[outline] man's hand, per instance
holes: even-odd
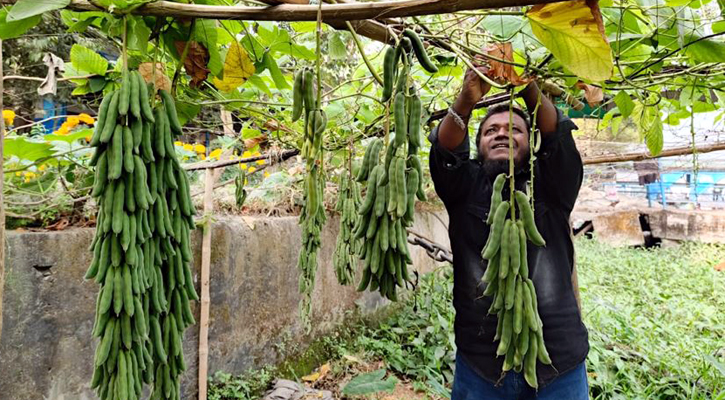
[[[461,91],[456,100],[453,106],[455,111],[465,117],[471,114],[476,103],[480,101],[482,97],[490,91],[491,85],[482,79],[480,77],[475,71],[469,68],[466,72],[463,82]],[[477,70],[484,75],[488,73],[489,69],[487,66],[476,66]]]

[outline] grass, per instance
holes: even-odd
[[[584,321],[589,330],[591,349],[587,362],[591,397],[596,400],[645,399],[680,400],[725,399],[725,272],[714,271],[713,266],[725,260],[725,246],[687,243],[675,248],[651,249],[612,248],[595,240],[581,240],[576,242],[577,258]],[[209,398],[213,400],[258,399],[274,377],[297,378],[310,372],[309,365],[329,360],[332,366],[332,382],[327,378],[325,389],[336,389],[361,370],[348,362],[351,356],[369,363],[382,361],[388,370],[434,398],[447,397],[452,382],[455,346],[452,328],[454,314],[451,303],[452,280],[450,268],[443,268],[436,273],[425,276],[414,296],[396,306],[398,310],[382,321],[359,321],[315,342],[308,352],[299,354],[281,366],[252,371],[241,376],[217,374],[212,381]]]

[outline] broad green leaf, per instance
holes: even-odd
[[[294,22],[290,23],[290,25],[295,32],[299,33],[303,33],[312,32],[316,30],[316,22],[313,22],[305,21],[303,22]],[[323,27],[325,26],[324,24]]]
[[[258,75],[251,75],[248,80],[251,84],[270,96],[272,95],[272,93],[268,86],[262,78]]]
[[[714,23],[713,22],[712,29],[713,33],[718,33],[725,32],[725,21],[719,21]]]
[[[78,44],[74,44],[71,49],[70,56],[72,65],[74,66],[76,70],[91,74],[95,74],[103,76],[105,75],[108,67],[108,63],[102,56],[90,49]]]
[[[87,83],[77,86],[71,93],[71,95],[76,96],[86,95],[87,94],[92,93],[91,89]]]
[[[40,15],[17,21],[7,21],[8,11],[7,7],[0,9],[0,39],[4,40],[14,38],[21,36],[30,29],[37,25],[41,19]]]
[[[702,63],[720,63],[725,62],[725,43],[709,39],[699,40],[700,38],[695,35],[688,35],[684,38],[686,43],[693,43],[685,49],[685,53],[696,61]]]
[[[656,106],[644,106],[641,102],[636,102],[632,115],[638,126],[639,126],[640,136],[643,137],[651,155],[657,155],[662,151],[663,145],[663,126],[660,115],[659,108]]]
[[[611,77],[613,66],[611,50],[603,33],[603,25],[597,9],[595,13],[584,0],[578,0],[533,6],[527,13],[533,33],[552,53],[564,66],[578,76],[587,80],[598,82]]]
[[[635,105],[631,99],[628,93],[621,91],[614,97],[614,101],[618,108],[623,118],[626,118],[630,116]]]
[[[252,59],[255,60],[261,59],[265,51],[265,47],[261,45],[257,39],[251,35],[248,34],[243,37],[241,41],[242,45]]]
[[[17,21],[31,17],[40,15],[45,12],[65,8],[70,2],[70,0],[18,0],[11,8],[7,16],[7,21],[12,22]]]
[[[93,77],[88,79],[88,85],[91,92],[95,93],[101,90],[103,90],[107,83],[106,79],[103,77]]]
[[[383,380],[387,372],[384,368],[376,371],[371,372],[360,375],[354,378],[343,388],[342,393],[349,396],[356,395],[364,395],[384,391],[390,391],[396,388],[395,387],[397,382],[393,377],[387,380]]]
[[[196,41],[203,44],[209,54],[209,60],[207,64],[207,67],[213,75],[218,76],[222,73],[223,65],[217,43],[218,41],[219,33],[225,30],[217,27],[217,22],[214,20],[197,20],[193,34]]]
[[[259,130],[247,127],[244,127],[241,132],[243,140],[244,139],[250,139],[258,137],[262,134]]]
[[[266,21],[259,21],[256,33],[259,41],[264,47],[269,47],[275,43],[278,39],[279,35],[279,28],[273,24]]]
[[[509,41],[516,33],[520,31],[522,27],[526,22],[524,18],[516,16],[502,15],[492,15],[484,18],[484,19],[481,25],[488,33],[493,35],[502,40]]]
[[[347,56],[347,49],[344,42],[342,40],[342,34],[339,32],[334,32],[330,35],[329,50],[329,54],[332,59],[345,59]]]
[[[128,20],[129,26],[128,45],[129,49],[136,50],[144,54],[146,53],[148,46],[149,38],[151,34],[151,30],[146,25],[144,21],[141,17],[133,17]]]
[[[86,138],[92,136],[94,130],[90,128],[86,128],[70,134],[66,135],[47,134],[43,137],[46,141],[50,142],[59,141],[68,143],[72,143],[80,139]]]
[[[709,102],[695,101],[694,102],[692,106],[692,111],[696,113],[709,112],[714,111],[717,109],[715,105]]]
[[[214,83],[219,90],[226,92],[232,91],[240,86],[255,73],[255,67],[247,52],[235,41],[230,48],[225,59],[222,79],[214,78]]]
[[[194,104],[182,101],[176,101],[176,108],[179,118],[180,122],[182,125],[189,121],[194,119],[197,116],[201,109],[201,106],[197,104]]]
[[[263,60],[265,67],[268,69],[277,89],[282,90],[290,88],[289,84],[287,82],[276,61],[270,54],[269,52],[265,52]]]
[[[218,44],[222,45],[226,45],[232,42],[237,40],[237,33],[243,31],[243,26],[241,22],[237,21],[219,21],[220,25],[221,25],[217,32],[217,40]]]
[[[53,156],[54,152],[51,144],[43,142],[35,142],[29,141],[23,137],[18,137],[10,138],[6,137],[4,140],[4,157],[8,158],[12,156],[15,156],[22,160],[36,161],[41,158]]]
[[[301,45],[295,44],[291,42],[284,42],[282,43],[278,43],[272,46],[270,50],[274,52],[280,52],[284,54],[287,54],[295,58],[301,58],[309,60],[313,60],[317,58],[315,52]]]

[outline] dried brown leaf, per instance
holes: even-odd
[[[512,64],[489,59],[488,63],[490,67],[489,71],[487,75],[493,79],[500,82],[508,82],[516,86],[517,86],[529,83],[532,79],[529,77],[520,77]],[[494,58],[514,63],[513,50],[511,43],[507,42],[505,43],[495,43],[491,44],[484,50],[486,54]]]
[[[192,88],[196,88],[200,86],[202,82],[206,80],[210,71],[207,66],[210,58],[208,51],[202,44],[192,41],[189,45],[187,55],[184,61],[184,66],[187,73],[191,78],[190,87]],[[187,42],[177,41],[174,44],[179,54],[182,54]]]
[[[155,80],[154,85],[157,90],[162,90],[171,91],[172,82],[166,74],[165,67],[163,63],[156,63],[155,74],[154,73],[154,68],[153,63],[143,63],[139,65],[138,70],[139,72],[147,83]]]
[[[599,104],[603,101],[603,92],[601,88],[587,84],[579,80],[576,84],[576,88],[584,90],[586,100],[589,105],[593,107]]]

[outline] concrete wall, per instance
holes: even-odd
[[[209,370],[240,373],[249,368],[279,362],[281,357],[277,349],[288,343],[305,343],[343,322],[347,311],[357,308],[370,312],[386,302],[373,293],[358,294],[353,288],[338,286],[331,261],[339,221],[332,217],[324,233],[313,303],[313,334],[305,336],[298,314],[298,277],[296,266],[300,242],[300,230],[296,217],[274,218],[218,216],[213,228],[212,244]],[[73,229],[60,232],[8,232],[3,334],[0,343],[0,400],[84,400],[97,398],[89,388],[96,339],[91,339],[95,301],[98,287],[94,282],[83,282],[83,276],[92,255],[86,250],[93,236],[93,229]],[[183,375],[182,387],[183,398],[196,398],[198,325],[186,330],[184,349],[189,370]],[[447,230],[434,214],[422,213],[416,219],[415,230],[448,247]],[[415,267],[423,273],[436,266],[419,247],[412,248]],[[200,231],[193,234],[195,280],[198,286]],[[448,216],[443,212],[437,215],[446,222]]]

